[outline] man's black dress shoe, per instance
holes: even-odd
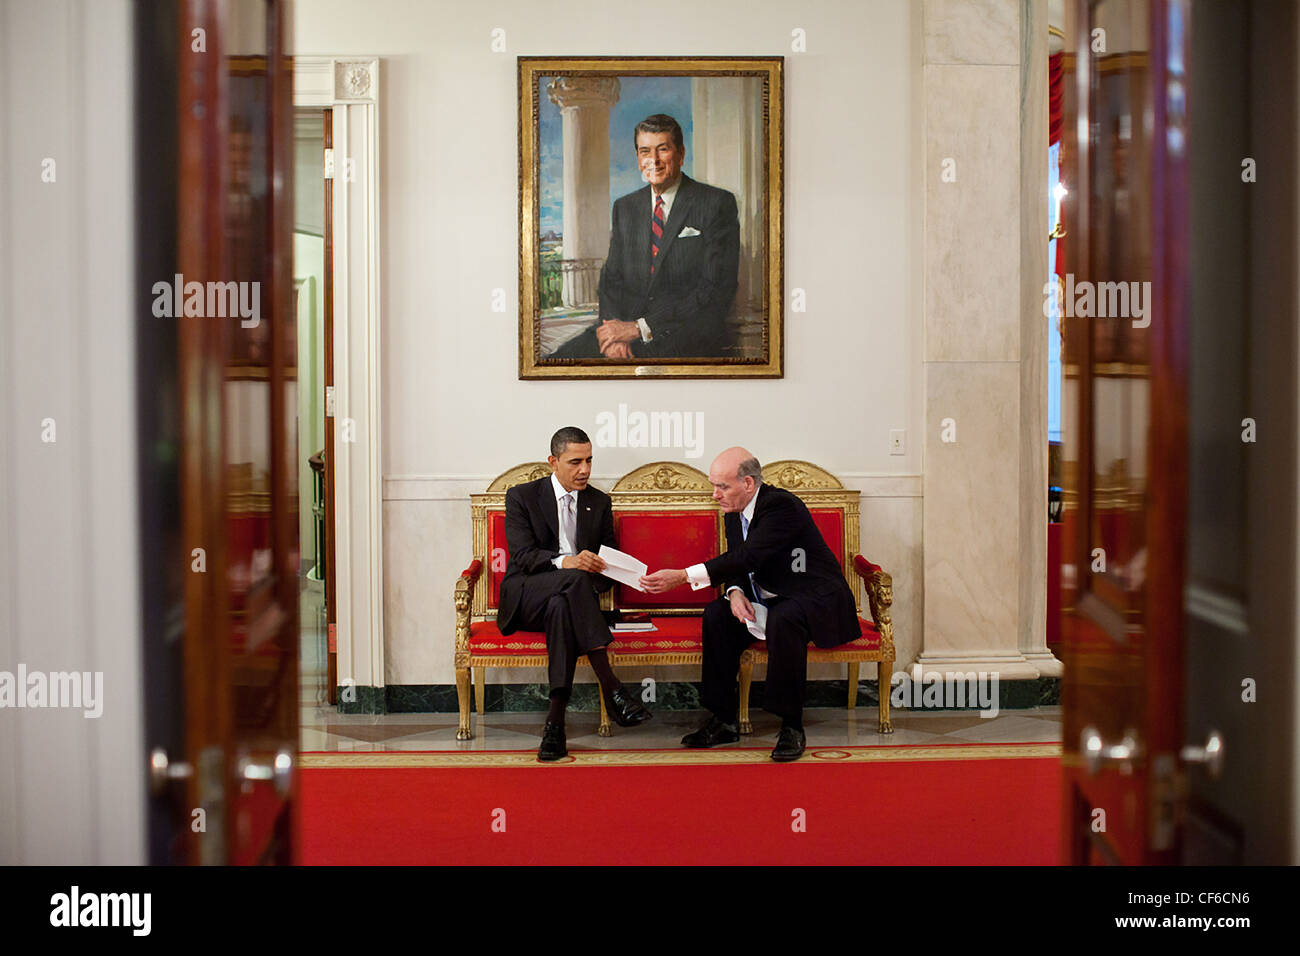
[[[784,725],[779,732],[777,744],[771,754],[771,760],[785,762],[797,760],[803,755],[806,744],[806,736],[803,730],[790,727]]]
[[[606,700],[607,709],[610,715],[621,727],[628,727],[638,725],[652,718],[652,714],[637,701],[634,695],[628,693],[624,687],[620,686],[609,695]]]
[[[541,744],[538,753],[538,759],[542,761],[553,761],[558,760],[568,755],[565,732],[563,725],[550,722],[546,722],[544,726]]]
[[[716,717],[711,717],[707,723],[698,730],[683,737],[681,742],[684,746],[692,748],[707,748],[722,744],[737,742],[741,738],[735,725],[719,721]]]

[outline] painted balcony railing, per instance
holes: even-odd
[[[595,306],[598,300],[597,291],[603,258],[543,260],[540,264],[540,309],[545,310],[561,307],[568,308],[581,308]]]

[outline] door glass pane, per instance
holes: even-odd
[[[1146,556],[1144,505],[1148,492],[1149,326],[1153,316],[1150,205],[1150,124],[1147,4],[1121,0],[1105,0],[1094,8],[1093,28],[1105,30],[1105,53],[1095,53],[1090,115],[1090,274],[1066,293],[1066,305],[1087,329],[1091,345],[1093,433],[1093,494],[1090,534],[1090,572],[1093,591],[1133,623],[1145,584]]]
[[[238,310],[225,321],[229,336],[225,377],[227,481],[228,567],[232,620],[232,640],[236,654],[255,653],[262,642],[274,636],[258,625],[274,598],[271,490],[271,355],[270,192],[269,89],[266,53],[266,18],[263,0],[239,0],[229,6],[226,59],[228,147],[227,151],[225,236],[226,274],[238,291]]]

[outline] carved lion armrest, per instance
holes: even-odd
[[[861,555],[855,555],[853,559],[854,569],[865,585],[872,618],[882,636],[884,642],[892,651],[892,576],[881,567],[870,562]]]
[[[469,645],[471,611],[474,588],[481,574],[483,566],[482,560],[475,559],[462,573],[456,582],[454,596],[456,611],[456,656],[458,660],[463,654],[468,655]]]

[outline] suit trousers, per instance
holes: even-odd
[[[553,353],[545,357],[549,359],[570,358],[603,358],[596,332],[599,322],[591,328],[579,334],[562,345]]]
[[[575,569],[562,569],[522,577],[517,630],[545,632],[548,655],[548,675],[551,691],[571,689],[578,656],[606,646],[612,641],[612,634],[599,606],[599,597],[593,583],[596,577],[588,572]]]
[[[806,678],[807,646],[810,639],[810,631],[806,617],[797,603],[777,597],[768,602],[768,615],[766,627],[768,660],[764,697],[764,709],[786,721],[801,723]],[[735,724],[738,714],[738,691],[737,676],[741,654],[756,641],[744,624],[731,613],[729,601],[725,596],[706,605],[703,617],[702,703],[721,721]]]

